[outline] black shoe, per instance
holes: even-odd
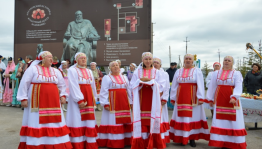
[[[21,110],[24,110],[24,108],[23,106]]]
[[[190,140],[190,146],[192,147],[196,147],[196,145],[195,140]]]

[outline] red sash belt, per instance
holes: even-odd
[[[216,118],[218,119],[225,120],[236,121],[236,109],[235,109],[233,104],[229,103],[230,99],[230,97],[233,93],[234,86],[219,85],[216,90],[215,95],[215,99],[214,103],[216,103]]]
[[[88,120],[95,120],[95,115],[94,111],[95,101],[93,94],[93,92],[90,84],[80,84],[80,89],[84,97],[84,102],[87,102],[87,104],[84,108],[80,109],[81,116],[81,120],[83,121]]]
[[[116,124],[120,124],[131,123],[130,106],[127,95],[127,93],[126,89],[109,89],[109,93],[110,111],[111,113],[115,113],[116,123]]]
[[[31,97],[31,112],[39,112],[39,122],[40,124],[51,123],[57,123],[61,122],[61,115],[60,100],[59,91],[56,84],[50,83],[30,83],[33,84],[33,85]]]
[[[177,90],[177,106],[178,116],[181,117],[192,117],[192,114],[193,106],[196,106],[197,104],[197,84],[195,83],[179,83],[179,86]]]
[[[140,90],[140,101],[141,117],[141,125],[150,126],[151,114],[152,103],[152,99],[153,91],[150,85],[143,85],[143,86]]]

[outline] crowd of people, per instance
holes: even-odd
[[[139,149],[166,148],[166,144],[171,140],[184,146],[189,143],[191,147],[196,147],[196,140],[202,139],[208,141],[209,146],[238,149],[246,149],[245,137],[246,133],[240,100],[243,79],[241,73],[233,68],[235,61],[232,56],[226,56],[223,61],[223,65],[216,62],[213,66],[214,72],[210,73],[206,79],[208,89],[205,93],[204,79],[201,70],[193,66],[194,56],[190,54],[185,54],[183,67],[177,70],[176,63],[171,63],[170,69],[164,71],[162,67],[162,60],[149,52],[143,53],[141,58],[142,62],[138,65],[131,63],[127,75],[123,75],[123,71],[120,60],[109,62],[109,73],[104,76],[96,67],[96,62],[90,63],[90,69],[87,68],[87,59],[85,54],[80,52],[76,53],[75,58],[76,63],[71,66],[70,61],[63,61],[59,64],[49,51],[42,51],[34,61],[31,56],[27,56],[24,62],[21,57],[16,67],[11,57],[6,68],[0,60],[0,71],[4,78],[1,88],[4,88],[2,104],[10,105],[21,105],[24,109],[19,149],[33,148],[88,149],[101,147],[116,148],[123,148],[130,145],[132,149]],[[95,114],[96,103],[98,98],[103,109],[101,121],[99,126],[97,126]],[[209,132],[204,108],[208,108],[213,110],[212,126]],[[169,99],[174,106],[171,122],[169,120],[167,103]],[[66,120],[63,114],[63,106],[67,103]],[[15,85],[10,85],[11,79],[15,80]]]

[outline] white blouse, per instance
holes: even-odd
[[[201,69],[197,68],[191,68],[188,73],[188,76],[185,78],[183,78],[183,74],[184,68],[182,68],[177,70],[174,76],[171,88],[170,99],[171,100],[176,101],[177,95],[177,88],[178,88],[180,83],[196,83],[197,85],[197,98],[200,99],[205,99],[205,95],[204,82],[203,75]]]
[[[60,71],[56,69],[51,67],[47,68],[46,67],[44,68],[45,70],[42,69],[42,66],[36,65],[34,66],[30,66],[25,72],[20,83],[17,95],[17,100],[20,101],[26,99],[28,100],[28,96],[32,95],[31,94],[30,89],[31,83],[51,83],[56,84],[59,90],[60,96],[68,96],[68,94],[66,92],[66,86],[64,80]],[[51,77],[46,77],[47,75],[44,73],[48,73],[49,70],[49,72],[48,76],[50,76]]]
[[[109,89],[126,89],[127,91],[129,103],[132,104],[131,87],[130,89],[129,82],[126,76],[121,75],[122,79],[125,82],[122,84],[118,84],[114,77],[115,76],[113,76],[109,74],[109,75],[104,76],[102,80],[102,83],[99,97],[101,106],[109,105]]]
[[[71,66],[68,70],[68,79],[69,85],[70,97],[73,101],[78,102],[84,99],[84,97],[80,89],[79,85],[82,84],[90,84],[92,89],[95,100],[97,101],[97,94],[95,82],[92,72],[90,69],[86,69],[87,75],[89,76],[85,77],[85,74],[83,74],[80,68]]]
[[[213,72],[212,78],[207,92],[206,98],[210,101],[214,101],[215,92],[218,85],[223,85],[234,86],[233,93],[230,98],[235,97],[237,99],[239,99],[242,93],[242,85],[243,79],[242,74],[238,71],[234,70],[230,71],[226,79],[225,80],[221,80],[221,75],[223,70],[222,69],[218,71]]]
[[[166,83],[165,76],[162,75],[162,73],[160,73],[160,71],[154,68],[152,68],[151,71],[151,79],[154,79],[158,84],[159,85],[159,89],[160,93],[164,91],[165,89]],[[141,68],[137,68],[134,73],[130,82],[130,85],[133,89],[133,85],[135,84],[135,82],[141,78],[143,78],[143,69]]]

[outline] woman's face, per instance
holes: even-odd
[[[258,66],[257,65],[253,65],[252,69],[253,67],[253,71],[256,71],[254,72],[258,71]]]
[[[95,70],[96,68],[96,64],[91,64],[90,66],[91,70]]]
[[[111,63],[110,69],[113,75],[114,74],[118,74],[120,72],[120,68],[118,63],[113,63],[112,65]]]
[[[11,66],[12,62],[13,61],[8,61],[8,65]]]
[[[227,68],[228,69],[232,68],[233,64],[233,61],[232,60],[227,58],[228,59],[224,59],[223,63],[223,67]]]
[[[44,57],[44,66],[49,67],[52,65],[53,61],[53,56],[51,55],[47,55],[49,56]]]
[[[62,69],[66,69],[67,67],[67,63],[66,63],[62,65]]]
[[[220,70],[220,66],[219,65],[215,65],[214,68],[215,72],[217,70]]]
[[[151,67],[151,66],[153,63],[153,59],[150,57],[145,57],[147,58],[143,59],[143,63],[147,68]]]
[[[86,66],[87,62],[87,60],[85,56],[81,56],[83,57],[78,58],[78,65],[82,66]]]
[[[133,71],[134,71],[135,67],[131,64],[130,65],[130,70]]]
[[[193,65],[193,59],[190,57],[186,57],[184,61],[185,67],[187,68],[191,68]]]
[[[118,61],[117,62],[119,66],[120,67],[121,67],[121,63],[122,62]]]
[[[154,68],[159,70],[161,67],[160,63],[156,61],[154,61],[153,66],[154,64]]]

